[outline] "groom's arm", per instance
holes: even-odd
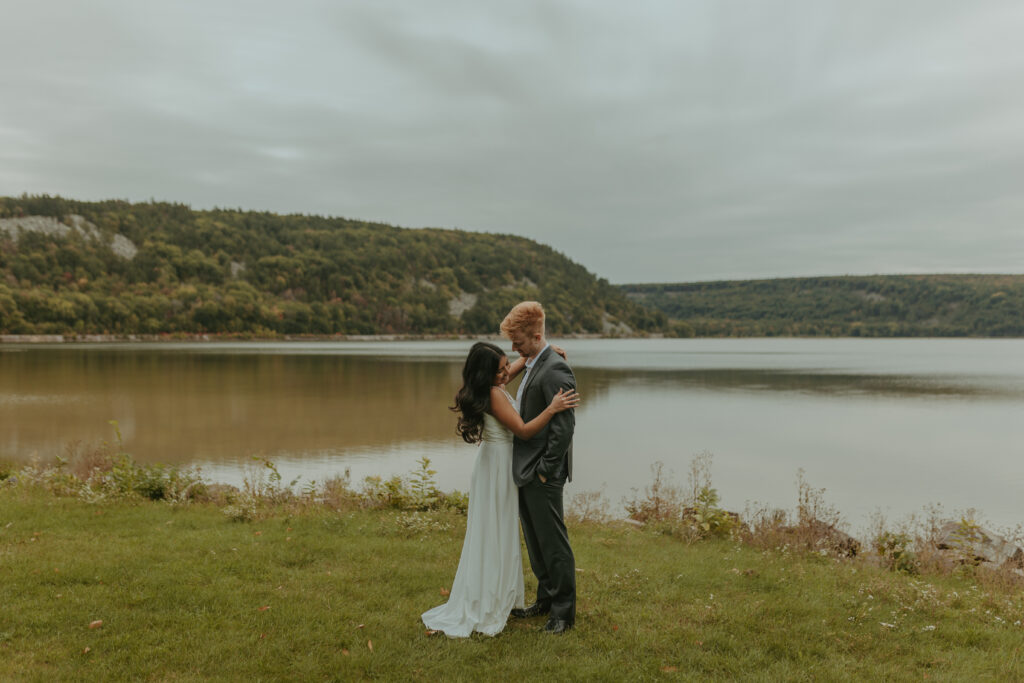
[[[544,481],[557,475],[563,464],[565,456],[573,437],[575,422],[574,411],[570,409],[557,413],[551,420],[547,427],[547,440],[545,449],[541,456],[536,472]],[[560,363],[547,371],[543,385],[543,392],[546,403],[550,402],[559,389],[576,389],[576,380],[568,366]]]

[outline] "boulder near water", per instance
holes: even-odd
[[[957,554],[961,562],[969,562],[992,568],[1007,568],[1019,570],[1024,569],[1024,549],[989,530],[967,521],[956,522],[951,521],[944,524],[940,529],[936,545],[941,550]]]

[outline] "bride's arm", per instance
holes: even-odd
[[[509,382],[521,373],[527,363],[525,357],[521,357],[510,363],[508,371],[509,375],[508,380]]]
[[[491,413],[496,419],[516,436],[524,440],[532,438],[549,422],[554,415],[565,410],[577,407],[580,399],[578,394],[573,388],[566,392],[561,388],[551,402],[540,414],[525,424],[500,387],[492,387],[490,395],[491,403]]]

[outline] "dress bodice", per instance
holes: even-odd
[[[484,426],[482,434],[482,441],[490,443],[505,443],[513,441],[513,433],[505,427],[491,414],[485,412],[484,417]],[[514,408],[514,400],[507,392],[503,392]]]

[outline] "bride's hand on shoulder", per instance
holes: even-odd
[[[580,400],[578,392],[574,389],[559,389],[558,393],[556,393],[549,405],[549,409],[554,413],[560,412],[578,407]]]
[[[557,354],[564,360],[567,360],[567,354],[565,350],[561,347],[554,344],[550,344],[552,350]]]

